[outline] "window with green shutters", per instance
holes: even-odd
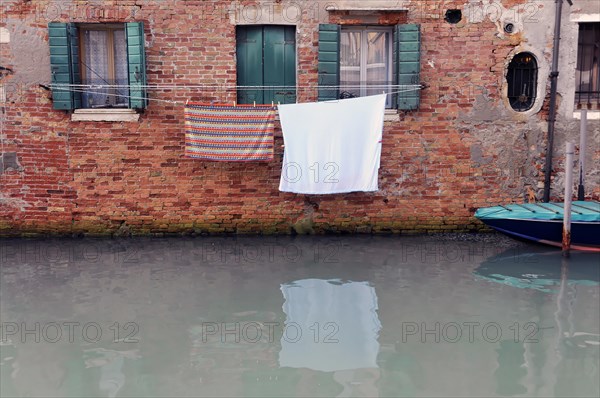
[[[343,27],[333,24],[320,24],[319,29],[318,88],[318,100],[322,101],[376,94],[382,92],[398,92],[391,96],[387,105],[402,110],[418,110],[420,95],[418,88],[420,84],[420,26],[415,24],[401,24],[391,28],[362,26]]]
[[[71,110],[82,108],[123,108],[142,109],[147,106],[146,81],[146,66],[144,43],[144,28],[142,22],[111,24],[97,23],[91,24],[49,23],[49,39],[51,62],[51,72],[54,109]]]
[[[294,26],[263,25],[238,26],[236,32],[238,103],[245,104],[296,103],[296,51],[295,30]]]

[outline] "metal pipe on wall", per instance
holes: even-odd
[[[548,141],[546,153],[545,168],[544,185],[543,202],[550,202],[550,197],[551,173],[552,169],[552,157],[554,138],[554,128],[556,115],[557,80],[559,75],[558,66],[559,54],[560,32],[563,0],[555,0],[555,25],[553,45],[553,53],[551,70],[550,75],[551,83],[549,107],[548,126]],[[566,0],[571,6],[573,1]]]

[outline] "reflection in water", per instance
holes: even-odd
[[[563,259],[560,251],[555,250],[544,252],[517,253],[513,248],[489,258],[473,271],[475,275],[492,282],[499,282],[513,287],[539,290],[543,292],[556,292],[561,283],[561,270]],[[569,267],[568,284],[598,286],[600,282],[600,255],[596,253],[573,252],[568,261]]]
[[[565,258],[557,251],[525,253],[516,255],[512,249],[503,253],[489,258],[473,271],[475,275],[490,282],[500,283],[515,288],[533,290],[546,293],[555,293],[554,325],[556,333],[549,356],[543,359],[548,369],[545,383],[534,383],[535,391],[529,391],[521,381],[531,372],[530,378],[544,378],[544,374],[534,369],[533,362],[535,343],[542,344],[537,338],[525,338],[524,342],[518,339],[501,341],[497,350],[498,356],[498,367],[494,374],[497,380],[497,395],[512,396],[530,393],[559,396],[588,396],[594,392],[585,381],[589,376],[595,377],[598,370],[597,360],[586,364],[585,358],[590,349],[598,353],[595,347],[600,345],[599,339],[600,334],[575,331],[575,325],[573,321],[578,286],[598,286],[600,281],[600,256],[595,253],[573,252],[569,258]],[[569,377],[572,384],[566,389],[562,381],[566,367],[579,370]],[[591,375],[585,375],[590,369],[594,369]],[[573,364],[572,358],[577,359]],[[527,356],[531,357],[528,362]]]
[[[376,358],[379,351],[378,335],[381,325],[377,316],[377,297],[374,289],[366,282],[349,282],[343,283],[337,280],[304,279],[280,286],[285,300],[283,310],[286,315],[285,332],[281,340],[282,349],[279,356],[279,366],[313,369],[326,372],[368,368],[377,368]]]
[[[86,356],[85,361],[85,368],[100,367],[101,371],[99,385],[99,389],[104,393],[103,396],[116,397],[119,391],[125,383],[125,376],[123,372],[124,358],[138,359],[137,350],[125,351],[119,351],[101,348],[84,350]]]
[[[598,258],[571,256],[568,275],[561,275],[560,252],[550,256],[508,239],[464,236],[447,237],[295,237],[95,240],[0,240],[0,371],[2,396],[209,396],[298,397],[327,396],[600,396],[600,316]],[[77,322],[79,326],[71,342],[65,328],[59,342],[50,342],[54,335],[7,333],[6,324],[44,327],[50,323]],[[465,326],[457,339],[445,334],[445,325],[460,325],[479,324],[471,339]],[[94,322],[104,333],[97,339],[82,337],[81,326]],[[482,325],[495,324],[503,335],[496,340],[482,333]],[[302,331],[302,339],[293,344],[296,330],[291,325]],[[517,247],[516,254],[497,252]],[[534,324],[533,335],[523,326]],[[220,328],[208,334],[207,325]],[[405,334],[407,324],[416,332]],[[138,329],[124,328],[132,322]],[[339,341],[325,344],[326,338]],[[222,330],[234,331],[224,336]]]
[[[501,396],[514,396],[524,394],[527,390],[522,382],[527,373],[525,366],[525,350],[523,344],[509,340],[505,340],[500,342],[496,350],[497,354],[498,367],[493,375],[498,381],[496,389],[497,394]]]
[[[336,397],[363,396],[378,396],[378,390],[375,384],[380,376],[377,361],[379,350],[378,335],[381,325],[377,316],[377,297],[374,289],[366,282],[342,282],[338,280],[305,279],[282,285],[281,290],[285,299],[283,310],[286,315],[285,329],[281,339],[281,350],[279,356],[279,367],[304,368],[325,372],[333,372],[333,379],[344,388]]]

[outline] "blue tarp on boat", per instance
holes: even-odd
[[[505,219],[536,220],[562,220],[564,213],[563,203],[555,202],[548,203],[509,204],[477,209],[475,217],[482,220]],[[571,216],[572,222],[600,222],[600,202],[596,201],[573,201]]]

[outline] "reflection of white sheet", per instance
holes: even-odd
[[[379,349],[378,334],[381,327],[376,311],[378,308],[375,290],[365,282],[353,282],[343,283],[333,280],[306,279],[280,286],[285,299],[283,309],[286,314],[286,333],[281,340],[282,347],[279,357],[279,365],[283,367],[306,368],[322,371],[333,371],[366,368],[377,368],[376,360]],[[297,329],[301,329],[302,337],[295,343]],[[318,336],[316,333],[318,323]],[[334,340],[339,342],[326,342]],[[297,328],[293,327],[295,322]]]

